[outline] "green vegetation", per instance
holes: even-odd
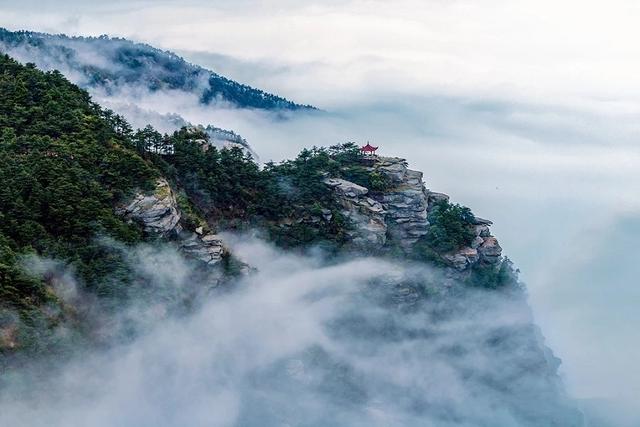
[[[441,255],[470,245],[475,235],[472,229],[472,225],[475,217],[469,208],[443,200],[436,203],[429,213],[428,218],[430,225],[429,230],[429,234],[421,238],[415,245],[413,251],[413,257],[419,260],[434,262],[439,264],[443,263]]]
[[[126,286],[128,271],[120,251],[106,247],[98,238],[109,237],[126,244],[138,243],[145,237],[136,225],[128,224],[114,213],[114,205],[138,188],[152,190],[154,180],[160,173],[172,179],[178,188],[177,199],[184,216],[184,224],[189,230],[206,225],[205,218],[217,220],[223,227],[237,228],[255,226],[265,229],[277,243],[289,247],[323,242],[340,243],[345,241],[345,231],[349,226],[341,215],[330,190],[323,182],[325,175],[340,176],[367,184],[370,178],[357,163],[357,147],[353,144],[305,150],[294,160],[268,165],[262,169],[239,148],[219,150],[208,144],[203,131],[183,129],[171,135],[162,135],[149,126],[135,132],[123,118],[92,103],[88,94],[67,81],[59,72],[42,73],[31,64],[24,66],[3,55],[0,60],[0,195],[0,293],[2,306],[26,311],[55,299],[44,281],[26,276],[19,266],[23,255],[30,253],[65,261],[77,274],[82,286],[95,294],[116,299]],[[328,209],[332,221],[321,219]]]
[[[30,64],[23,66],[6,56],[0,56],[0,234],[0,313],[9,310],[19,313],[24,330],[41,330],[40,325],[56,323],[64,312],[57,309],[56,315],[39,310],[47,304],[62,304],[48,289],[48,279],[42,280],[25,275],[20,264],[24,255],[30,253],[66,261],[75,270],[83,285],[97,294],[112,295],[121,293],[116,289],[109,288],[106,277],[126,277],[125,264],[118,253],[106,248],[95,239],[106,235],[121,242],[132,243],[142,240],[140,229],[123,221],[114,213],[114,204],[138,187],[150,187],[157,172],[131,148],[132,142],[123,132],[123,128],[114,127],[113,121],[125,122],[91,102],[87,93],[70,83],[58,72],[43,73]],[[21,341],[43,350],[49,341],[34,338],[33,334]]]
[[[522,290],[522,286],[518,281],[518,276],[519,270],[513,268],[513,263],[506,257],[497,269],[493,266],[490,267],[479,264],[474,266],[466,283],[468,286],[494,290],[499,289]]]
[[[452,204],[447,201],[439,201],[432,209],[428,216],[430,224],[429,233],[429,245],[438,252],[449,252],[470,244],[475,235],[471,227],[475,218],[473,214],[469,208],[456,204]]]
[[[31,352],[62,351],[62,339],[54,333],[56,324],[82,323],[77,312],[53,293],[56,277],[33,277],[26,274],[23,264],[26,256],[33,254],[61,261],[74,272],[82,291],[97,297],[103,307],[114,307],[124,302],[136,280],[121,245],[132,245],[147,238],[138,225],[127,223],[114,212],[115,205],[139,190],[152,190],[157,176],[167,177],[173,184],[184,227],[190,231],[214,222],[219,228],[238,229],[253,227],[263,230],[274,243],[287,248],[320,245],[336,250],[349,240],[350,223],[342,214],[332,189],[323,182],[328,177],[339,177],[369,188],[372,192],[383,191],[390,186],[389,178],[362,164],[357,145],[352,143],[303,150],[295,159],[259,166],[242,148],[218,149],[211,145],[202,129],[182,129],[170,135],[162,135],[150,126],[134,131],[122,117],[91,102],[87,93],[70,83],[58,72],[43,73],[30,64],[23,66],[6,56],[0,58],[0,333],[18,317],[20,326],[17,335],[22,349]],[[472,225],[474,218],[469,208],[440,201],[429,213],[430,232],[416,244],[412,256],[418,260],[442,263],[442,254],[470,244],[474,236]],[[498,271],[475,267],[468,285],[495,289],[516,283],[510,263],[505,263]],[[245,266],[226,252],[221,266],[228,275],[238,274]],[[104,244],[105,238],[114,240],[118,245]]]
[[[206,217],[230,228],[258,227],[266,230],[273,241],[284,247],[292,247],[323,243],[340,244],[346,242],[346,231],[349,225],[341,214],[330,188],[323,183],[326,176],[344,177],[367,185],[371,179],[365,168],[359,165],[359,154],[356,146],[350,143],[324,148],[305,149],[295,159],[276,164],[270,162],[261,170],[250,156],[237,147],[220,150],[207,144],[205,135],[199,131],[181,129],[168,138],[174,153],[155,160],[160,168],[184,189],[189,197]],[[323,220],[323,212],[331,212],[331,221]]]
[[[122,38],[96,37],[71,37],[24,31],[11,32],[0,27],[0,43],[10,49],[20,49],[24,52],[33,53],[33,60],[40,59],[61,69],[69,69],[83,76],[88,86],[113,90],[113,85],[125,84],[129,86],[139,86],[150,91],[167,90],[178,90],[199,95],[201,104],[210,104],[222,100],[242,108],[253,108],[273,110],[288,110],[313,109],[313,107],[300,105],[278,96],[236,82],[192,64],[172,53],[159,50],[148,45],[135,43]],[[92,63],[86,60],[88,51],[92,57],[102,58]],[[100,66],[100,62],[111,66]]]

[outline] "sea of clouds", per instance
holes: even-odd
[[[53,426],[331,426],[519,426],[578,425],[582,415],[573,410],[553,372],[556,362],[532,322],[531,312],[520,296],[486,291],[446,290],[438,273],[420,265],[408,265],[371,258],[330,260],[317,251],[302,255],[286,254],[253,236],[224,236],[235,255],[254,266],[254,271],[229,287],[211,289],[206,278],[193,280],[193,266],[169,246],[123,247],[134,273],[146,289],[116,311],[103,312],[100,346],[77,346],[74,357],[63,359],[40,358],[40,364],[29,363],[6,374],[0,392],[0,424],[30,427]],[[73,272],[50,260],[28,258],[24,266],[34,275],[55,275],[63,286],[56,289],[67,302],[82,308],[80,287],[73,291]],[[200,293],[192,310],[176,310],[182,297],[195,291]],[[136,332],[132,334],[113,333],[118,329]],[[90,318],[99,318],[96,305]],[[429,297],[410,297],[415,292]]]
[[[111,100],[96,92],[98,100],[164,113],[178,113],[189,121],[232,129],[246,138],[264,161],[293,157],[303,146],[328,145],[349,140],[380,145],[382,154],[406,157],[413,168],[424,171],[427,186],[471,207],[477,215],[494,220],[493,230],[507,253],[522,270],[537,323],[563,363],[562,371],[570,391],[577,397],[611,400],[632,408],[640,391],[638,312],[634,309],[640,265],[634,260],[634,245],[640,235],[640,148],[636,142],[640,133],[640,88],[635,77],[640,71],[637,24],[638,5],[631,1],[619,0],[607,3],[568,1],[560,3],[549,1],[428,2],[326,1],[263,3],[249,0],[240,2],[112,2],[108,5],[68,2],[69,8],[60,8],[56,2],[40,2],[36,13],[30,0],[18,5],[0,2],[1,26],[57,32],[122,35],[178,51],[194,63],[210,67],[228,76],[321,108],[322,112],[294,114],[285,121],[268,113],[215,106],[203,108],[193,95],[128,88]]]

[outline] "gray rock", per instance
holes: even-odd
[[[428,233],[427,209],[428,205],[427,191],[422,182],[423,173],[408,169],[406,161],[400,158],[381,157],[371,167],[377,172],[386,176],[391,182],[393,187],[375,195],[386,211],[386,218],[390,234],[395,242],[402,248],[409,250],[418,239]]]
[[[214,265],[221,261],[222,257],[226,250],[222,241],[217,235],[209,234],[201,237],[194,233],[183,233],[179,242],[179,246],[182,253],[189,258],[194,259],[209,265]]]
[[[482,261],[488,263],[492,264],[496,264],[501,261],[501,257],[502,249],[499,244],[495,237],[491,236],[484,239],[483,244],[478,248],[478,252]]]
[[[484,219],[479,217],[474,217],[474,225],[484,225],[489,226],[493,224],[493,222],[489,220]]]
[[[362,246],[373,246],[379,249],[387,242],[387,238],[395,245],[407,252],[411,251],[414,244],[429,233],[428,211],[437,203],[450,200],[448,195],[427,190],[422,181],[423,173],[408,169],[405,159],[388,157],[379,157],[365,166],[386,176],[391,183],[390,187],[382,191],[371,192],[366,188],[340,178],[326,178],[324,183],[333,188],[343,209],[343,213],[354,225],[355,229],[350,232],[353,243]],[[479,262],[497,265],[502,261],[501,249],[497,241],[491,234],[489,228],[491,221],[476,217],[472,224],[475,236],[470,246],[441,256],[451,267],[452,275],[467,274],[470,267]]]
[[[448,202],[450,198],[447,194],[429,191],[428,194],[428,202],[430,207],[439,202],[443,201]]]
[[[407,163],[405,159],[390,157],[378,157],[377,160],[373,166],[378,172],[382,173],[395,184],[400,184],[406,182],[407,168]],[[418,179],[420,182],[422,177],[422,173],[418,171],[412,171],[412,180]]]
[[[490,230],[488,225],[479,225],[475,226],[475,232],[477,236],[485,238],[490,236]]]
[[[452,265],[452,267],[459,271],[465,270],[465,269],[479,261],[479,255],[477,250],[473,248],[469,247],[465,247],[453,253],[444,255],[443,258]]]
[[[141,222],[145,231],[150,234],[165,237],[182,230],[179,224],[181,217],[179,210],[178,212],[175,196],[168,183],[165,179],[159,179],[156,183],[156,187],[152,193],[138,193],[128,205],[117,208],[116,212],[128,219]]]
[[[346,180],[335,178],[329,178],[324,181],[328,186],[332,187],[342,208],[342,214],[350,220],[354,224],[354,229],[348,231],[352,242],[356,246],[365,248],[376,247],[382,247],[386,242],[387,226],[385,222],[385,210],[381,203],[367,196],[368,189]]]
[[[153,192],[149,193],[138,193],[128,205],[117,208],[116,212],[131,220],[141,222],[145,231],[149,234],[164,238],[173,238],[181,252],[189,258],[194,259],[209,265],[217,264],[226,250],[222,241],[215,235],[211,234],[203,235],[205,227],[198,227],[195,232],[184,232],[180,224],[181,216],[174,193],[166,179],[159,179]]]
[[[333,188],[339,194],[343,195],[347,197],[354,198],[362,196],[368,193],[368,189],[367,188],[346,180],[338,178],[327,178],[324,182],[329,186]]]
[[[482,237],[478,236],[476,236],[472,242],[471,245],[472,248],[476,249],[481,245],[484,243],[484,239]]]

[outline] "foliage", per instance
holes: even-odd
[[[185,228],[194,230],[212,220],[224,227],[236,228],[254,226],[266,231],[273,242],[284,247],[319,245],[338,247],[347,242],[351,224],[342,214],[333,190],[324,183],[326,177],[341,177],[375,191],[384,191],[391,184],[386,176],[362,164],[357,145],[349,143],[323,148],[305,149],[294,159],[261,167],[240,147],[218,149],[211,145],[205,129],[182,129],[170,135],[162,135],[150,126],[134,131],[122,117],[91,102],[87,93],[65,80],[59,72],[40,73],[33,64],[21,65],[6,56],[0,56],[0,249],[0,318],[7,309],[20,314],[20,342],[34,352],[46,352],[59,344],[52,327],[69,313],[51,290],[46,278],[34,278],[24,273],[21,263],[27,253],[63,260],[76,272],[84,289],[115,307],[128,293],[130,284],[136,280],[121,248],[105,244],[99,239],[106,237],[125,244],[138,243],[145,238],[138,226],[126,222],[114,212],[114,206],[138,189],[152,190],[155,179],[161,174],[173,181]],[[442,201],[430,210],[430,234],[417,242],[414,257],[439,263],[440,255],[469,244],[474,235],[471,228],[474,217],[468,208]],[[510,263],[504,262],[499,270],[475,268],[469,280],[469,285],[498,288],[516,283]],[[245,266],[225,252],[222,265],[228,274],[238,274]],[[132,67],[144,66],[125,51],[121,59]]]
[[[469,208],[443,200],[444,201],[437,202],[429,213],[428,218],[430,225],[428,239],[429,246],[438,252],[443,253],[459,249],[470,244],[475,236],[471,227],[475,218],[473,214]]]
[[[108,235],[122,242],[138,242],[142,236],[137,228],[122,221],[114,212],[113,205],[138,186],[150,186],[157,173],[131,149],[130,128],[123,119],[91,102],[87,93],[68,82],[59,72],[42,73],[31,64],[23,66],[6,56],[0,56],[0,183],[0,283],[3,304],[25,307],[42,301],[46,296],[41,283],[24,276],[17,267],[21,254],[29,252],[67,260],[73,264],[86,285],[94,288],[111,270],[109,260],[95,242],[96,236]]]
[[[474,266],[467,281],[467,285],[477,287],[488,289],[499,289],[522,290],[522,286],[518,281],[518,276],[519,270],[513,268],[513,264],[510,259],[505,258],[497,268],[493,265],[489,266],[479,263]]]
[[[264,228],[276,243],[288,247],[306,245],[322,241],[338,243],[345,241],[348,224],[341,214],[331,190],[323,181],[326,176],[346,176],[352,172],[360,157],[354,144],[337,145],[327,149],[319,148],[305,149],[294,159],[277,164],[269,162],[261,169],[248,154],[238,147],[218,149],[208,143],[206,134],[199,130],[183,128],[167,138],[173,153],[154,160],[162,170],[172,171],[172,178],[184,188],[188,196],[205,215],[228,227],[240,228],[249,225]],[[323,210],[331,212],[331,221],[321,220]]]
[[[470,245],[475,235],[471,227],[474,220],[474,216],[469,208],[443,200],[436,203],[428,214],[428,218],[430,225],[428,234],[420,238],[413,247],[412,257],[422,261],[426,261],[440,265],[445,265],[441,255]]]
[[[34,52],[34,61],[41,60],[60,69],[68,69],[79,75],[83,76],[87,86],[101,88],[108,92],[119,85],[140,85],[151,91],[168,90],[180,90],[196,94],[204,105],[222,101],[243,108],[254,108],[276,110],[287,110],[310,109],[314,107],[300,105],[278,96],[236,82],[192,64],[172,53],[159,50],[148,45],[136,43],[121,38],[97,37],[71,37],[24,31],[13,32],[0,28],[0,45],[4,45],[7,50],[20,49],[24,53]],[[87,53],[102,60],[91,63],[87,61]],[[110,66],[101,66],[102,62]]]

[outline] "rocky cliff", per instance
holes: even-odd
[[[394,157],[378,157],[367,160],[367,169],[387,177],[388,186],[380,191],[372,191],[360,185],[342,179],[328,178],[324,182],[333,189],[343,209],[343,214],[353,222],[355,226],[350,232],[355,246],[365,249],[374,249],[392,245],[400,248],[405,252],[410,252],[421,238],[429,238],[430,225],[428,217],[430,212],[437,203],[450,200],[448,195],[428,190],[423,181],[423,172],[409,169],[405,159]],[[502,250],[497,240],[490,232],[490,221],[475,217],[471,226],[474,236],[470,244],[441,255],[450,268],[460,273],[467,272],[479,263],[498,269],[503,261]]]
[[[185,230],[181,223],[182,216],[178,206],[175,194],[168,182],[164,179],[158,179],[154,191],[137,193],[129,203],[116,208],[116,212],[131,221],[139,222],[147,233],[152,237],[162,238],[175,243],[179,249],[186,257],[211,266],[217,265],[222,259],[226,249],[222,241],[217,235],[210,233],[205,233],[203,227],[199,227],[194,231]]]

